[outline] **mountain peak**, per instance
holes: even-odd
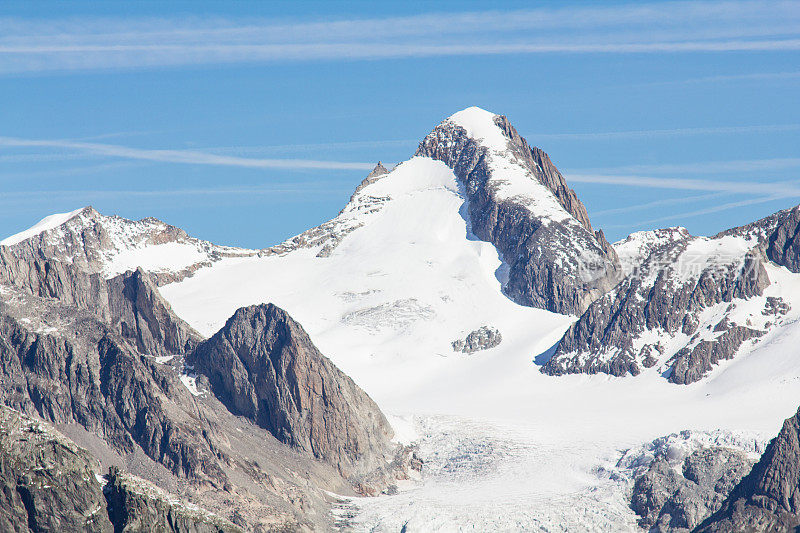
[[[373,169],[368,175],[366,179],[369,179],[389,173],[389,171],[383,166],[381,161],[378,161],[377,165]]]
[[[70,220],[81,214],[91,216],[97,213],[91,206],[87,206],[67,213],[58,213],[50,215],[42,219],[33,226],[16,234],[10,236],[0,241],[0,245],[11,246],[19,243],[44,232],[58,227]]]
[[[469,137],[475,140],[480,140],[482,145],[494,150],[506,150],[508,139],[503,133],[496,123],[496,119],[499,115],[478,107],[473,106],[462,110],[452,115],[445,121],[456,125],[464,129]]]

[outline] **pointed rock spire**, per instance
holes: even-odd
[[[368,175],[367,178],[368,179],[374,178],[388,173],[389,172],[382,164],[379,160],[377,164],[374,168]]]

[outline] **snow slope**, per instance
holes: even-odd
[[[18,243],[49,230],[56,228],[79,214],[83,209],[79,209],[68,213],[64,213],[54,214],[46,217],[30,228],[1,240],[0,245],[10,246]]]
[[[385,406],[403,407],[410,388],[437,382],[459,367],[471,367],[496,358],[500,347],[469,356],[452,351],[451,342],[486,324],[499,329],[504,339],[501,347],[514,345],[527,362],[551,346],[573,319],[515,304],[501,294],[499,276],[503,266],[493,245],[474,239],[463,216],[464,200],[453,172],[441,162],[418,156],[398,166],[395,170],[357,192],[333,226],[353,228],[327,257],[316,257],[323,245],[299,248],[282,255],[224,259],[180,282],[162,287],[161,292],[180,316],[206,336],[216,332],[238,307],[268,301],[284,308],[309,331],[319,348]]]

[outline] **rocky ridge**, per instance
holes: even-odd
[[[800,526],[800,409],[795,415],[786,420],[777,437],[770,442],[760,459],[748,474],[733,489],[723,503],[720,509],[701,524],[696,531],[701,532],[720,532],[749,531],[754,532],[793,531]]]
[[[478,238],[493,244],[509,267],[504,292],[518,304],[543,308],[559,313],[580,314],[595,300],[616,284],[620,274],[619,258],[601,232],[593,230],[583,205],[544,152],[529,146],[504,117],[470,107],[442,122],[422,141],[415,155],[429,157],[443,162],[452,169],[464,186],[471,230]]]
[[[231,522],[197,507],[183,503],[143,480],[121,472],[113,466],[105,477],[97,460],[48,425],[7,408],[0,406],[0,482],[3,486],[0,510],[0,528],[4,531],[34,532],[59,531],[127,532],[147,530],[175,533],[232,533],[243,531]]]
[[[393,431],[377,406],[356,384],[318,351],[302,327],[283,310],[271,304],[240,308],[218,333],[198,346],[186,359],[196,370],[208,378],[212,392],[228,406],[234,414],[247,417],[285,443],[309,453],[335,466],[344,476],[355,479],[385,469],[387,457],[394,458],[401,447],[390,443]]]
[[[710,238],[690,236],[682,227],[635,234],[616,245],[627,275],[614,289],[594,302],[562,338],[554,355],[542,368],[543,372],[553,375],[602,372],[617,376],[636,375],[648,368],[657,367],[672,383],[685,384],[697,381],[707,374],[720,361],[734,357],[743,346],[751,345],[785,321],[792,305],[776,294],[768,294],[773,281],[770,276],[780,279],[783,275],[775,266],[785,267],[793,273],[798,268],[792,248],[797,229],[798,207],[742,227],[726,231]]]
[[[128,220],[118,216],[104,216],[90,206],[62,216],[64,221],[53,227],[42,224],[41,230],[30,235],[26,232],[5,239],[0,247],[5,264],[33,264],[42,259],[49,259],[75,266],[77,270],[88,274],[97,273],[106,279],[140,267],[151,274],[158,285],[181,280],[202,268],[227,257],[255,255],[257,251],[216,245],[188,236],[185,231],[153,218],[147,218],[137,221]]]

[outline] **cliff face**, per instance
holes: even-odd
[[[593,231],[583,205],[544,152],[530,147],[503,116],[492,115],[481,110],[465,110],[487,124],[480,125],[491,134],[494,127],[502,143],[496,146],[468,131],[457,114],[437,126],[421,143],[415,155],[429,157],[443,162],[452,169],[464,186],[468,204],[468,214],[472,232],[480,239],[494,244],[509,267],[508,279],[504,286],[505,293],[518,303],[562,313],[580,314],[596,299],[613,287],[620,275],[620,265],[616,254],[601,232]]]
[[[78,531],[110,533],[114,532],[157,531],[168,533],[208,533],[241,532],[240,528],[218,516],[180,502],[144,481],[112,468],[108,476],[101,476],[100,464],[85,450],[75,445],[48,425],[6,408],[0,408],[0,492],[0,530],[12,532],[55,532]]]
[[[669,381],[678,384],[688,384],[702,379],[720,361],[734,357],[743,345],[756,342],[775,327],[781,325],[790,308],[779,285],[774,286],[767,269],[782,266],[793,272],[798,272],[797,254],[800,208],[793,208],[741,227],[731,229],[709,238],[691,236],[682,227],[634,234],[616,245],[626,272],[624,279],[611,291],[595,301],[561,339],[556,353],[542,368],[543,372],[553,375],[602,372],[618,376],[639,374],[644,369],[657,366]]]
[[[701,532],[768,531],[791,531],[800,526],[800,410],[785,422],[777,437],[770,442],[761,458],[752,469],[733,489],[724,502],[720,510],[707,519],[697,530]]]
[[[385,455],[397,448],[390,443],[393,433],[387,421],[374,402],[344,374],[319,352],[301,326],[279,307],[269,304],[240,308],[219,332],[196,348],[188,360],[198,372],[207,376],[213,392],[236,414],[248,417],[283,442],[307,452],[335,466],[347,477],[363,475],[385,466]]]
[[[171,487],[182,486],[181,496],[236,520],[246,527],[326,529],[330,523],[324,491],[374,493],[387,489],[408,468],[409,451],[389,444],[391,431],[382,414],[366,395],[313,348],[306,336],[297,341],[299,326],[284,315],[284,323],[291,331],[286,350],[299,354],[283,367],[287,379],[274,383],[274,397],[284,399],[276,419],[285,421],[274,434],[253,425],[246,426],[228,410],[225,397],[217,398],[204,375],[193,369],[186,356],[202,338],[174,314],[159,293],[150,275],[139,269],[109,279],[47,257],[28,263],[18,258],[3,262],[0,256],[0,403],[59,425],[80,427],[89,439],[135,473]],[[172,520],[169,510],[142,511],[136,520]],[[254,382],[260,392],[265,385],[260,376]],[[236,495],[237,506],[229,505],[231,494]],[[175,531],[195,531],[182,525]],[[254,344],[253,358],[261,353]],[[307,478],[296,477],[299,468]]]

